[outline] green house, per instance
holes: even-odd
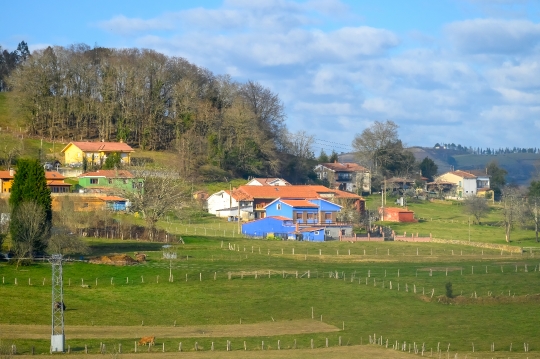
[[[121,191],[126,192],[134,192],[143,188],[143,179],[137,178],[127,170],[96,170],[98,171],[84,173],[79,176],[79,190],[85,192],[104,193]]]

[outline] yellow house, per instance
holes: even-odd
[[[120,153],[122,164],[130,164],[130,157],[134,150],[130,146],[123,142],[71,142],[60,152],[64,153],[64,165],[75,164],[81,164],[85,156],[89,164],[99,164],[105,161],[107,156],[112,153]]]
[[[8,171],[0,171],[0,193],[7,193],[11,192],[12,184],[13,186],[14,176],[14,170],[12,169]]]

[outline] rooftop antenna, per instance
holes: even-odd
[[[63,290],[63,284],[62,263],[63,259],[62,254],[53,254],[49,260],[52,266],[52,301],[51,305],[52,313],[52,323],[51,346],[51,352],[64,352],[65,343],[64,326],[64,313]]]

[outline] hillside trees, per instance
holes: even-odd
[[[473,216],[477,224],[480,224],[480,219],[486,216],[489,211],[489,207],[485,198],[483,198],[476,196],[470,196],[465,198],[463,202],[464,208],[465,213]]]
[[[178,57],[169,57],[151,50],[92,48],[82,43],[68,47],[51,47],[36,51],[10,75],[8,82],[24,115],[30,134],[53,138],[62,137],[66,140],[122,140],[133,146],[148,150],[174,150],[179,154],[176,166],[182,176],[191,176],[204,166],[227,171],[236,176],[263,175],[277,175],[285,164],[280,161],[279,154],[286,149],[283,140],[285,114],[283,105],[277,94],[255,82],[239,83],[233,81],[227,76],[217,76]]]

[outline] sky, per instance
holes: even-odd
[[[13,51],[21,40],[28,42],[30,51],[52,45],[66,46],[77,43],[118,48],[150,48],[170,56],[179,56],[218,75],[229,74],[234,80],[259,82],[278,94],[284,105],[287,116],[286,124],[291,132],[304,131],[315,137],[314,152],[327,151],[350,152],[353,138],[376,121],[392,120],[399,125],[399,136],[407,146],[432,146],[436,143],[452,143],[476,147],[539,147],[540,123],[540,0],[305,0],[227,0],[171,1],[111,0],[75,1],[54,0],[44,1],[20,0],[3,3],[0,19],[0,46]]]

